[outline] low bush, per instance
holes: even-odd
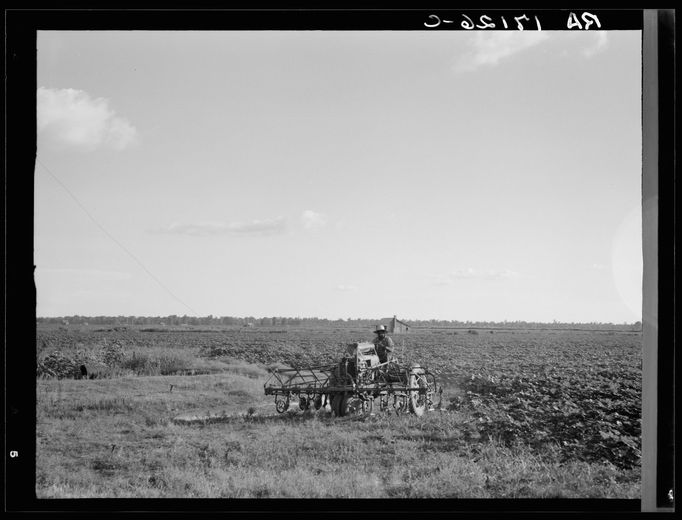
[[[134,351],[129,355],[120,361],[119,365],[122,369],[130,371],[137,375],[170,375],[185,371],[189,371],[193,369],[193,358],[190,353],[179,351],[159,351],[155,349],[150,352],[144,352]]]

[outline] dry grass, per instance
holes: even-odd
[[[37,494],[39,498],[148,497],[356,497],[464,497],[468,498],[515,497],[639,498],[639,472],[624,472],[607,465],[576,462],[562,465],[550,450],[539,454],[524,446],[504,447],[493,442],[467,439],[462,426],[469,418],[457,412],[434,412],[421,418],[381,414],[367,419],[331,418],[324,412],[275,414],[272,402],[263,396],[264,368],[224,358],[220,374],[192,376],[155,376],[92,380],[37,380]],[[186,425],[173,423],[174,416],[192,413],[223,414],[224,420]]]

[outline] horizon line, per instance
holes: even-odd
[[[214,319],[230,318],[237,319],[245,319],[250,318],[255,320],[268,319],[288,319],[309,320],[314,319],[340,322],[357,321],[374,321],[391,320],[395,316],[385,316],[380,318],[372,317],[340,318],[332,318],[316,316],[278,316],[266,315],[262,316],[246,315],[242,316],[228,315],[215,315],[209,314],[204,316],[178,315],[174,314],[164,315],[87,315],[72,314],[74,315],[46,316],[36,316],[36,320],[48,319],[85,318],[83,319],[106,318],[110,319],[123,318],[127,319],[152,318],[165,318],[174,317],[178,318],[201,319],[209,318]],[[494,323],[498,324],[505,323],[511,324],[516,323],[557,324],[598,324],[629,325],[640,324],[642,320],[616,322],[612,321],[567,321],[554,319],[550,321],[540,320],[516,319],[517,320],[465,319],[413,318],[399,318],[395,317],[401,322],[427,322],[431,321],[444,322],[475,323]]]

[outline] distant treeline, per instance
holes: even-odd
[[[323,328],[328,326],[345,327],[371,328],[379,324],[388,325],[393,318],[376,318],[372,319],[356,318],[334,320],[312,317],[235,317],[229,316],[217,317],[210,315],[205,317],[169,315],[171,316],[76,316],[58,317],[37,317],[37,323],[93,325],[136,326],[241,326],[245,327],[266,326],[287,326]],[[619,324],[598,322],[583,323],[567,322],[553,322],[549,323],[520,321],[505,321],[501,322],[485,321],[428,320],[402,320],[414,329],[422,328],[523,329],[571,329],[640,331],[642,326],[641,322]]]

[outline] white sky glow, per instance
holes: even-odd
[[[35,252],[38,316],[189,314],[188,306],[202,315],[358,317],[397,316],[416,319],[634,322],[641,319],[641,32],[401,32],[239,31],[233,32],[41,31],[38,38],[38,156],[69,192],[38,164],[35,173]],[[187,306],[170,296],[126,251],[127,250]],[[105,234],[74,201],[73,196],[118,243]]]

